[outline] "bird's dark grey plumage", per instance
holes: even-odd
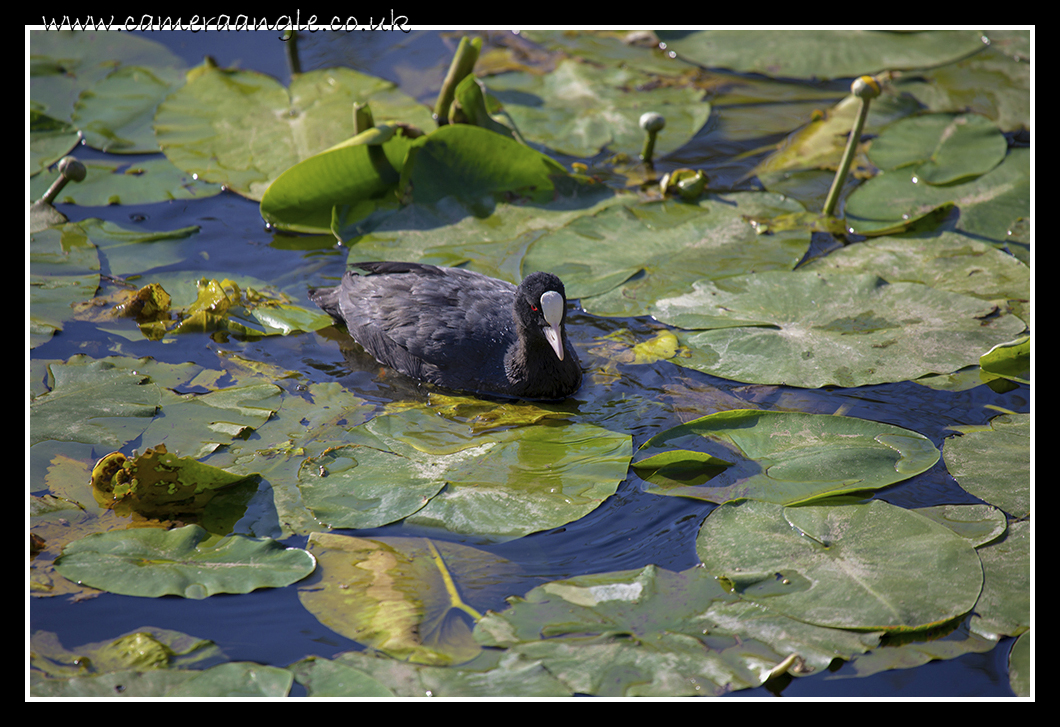
[[[449,388],[514,398],[561,399],[575,393],[583,378],[577,356],[565,333],[566,301],[563,283],[551,273],[532,273],[518,286],[466,270],[403,262],[373,262],[352,265],[363,273],[347,272],[337,287],[310,290],[310,296],[325,312],[346,325],[351,337],[379,361],[409,376]]]

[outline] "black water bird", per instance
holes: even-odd
[[[583,378],[578,357],[565,332],[566,302],[564,285],[556,275],[540,272],[531,273],[518,286],[471,271],[405,262],[373,262],[353,264],[338,286],[309,290],[310,298],[337,321],[345,324],[352,338],[380,362],[408,376],[448,388],[501,397],[550,400],[566,398],[577,390]]]

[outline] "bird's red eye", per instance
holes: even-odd
[[[537,306],[532,304],[531,307],[532,311],[536,312],[538,311],[538,307]]]

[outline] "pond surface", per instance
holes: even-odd
[[[1030,386],[1021,385],[1000,394],[983,385],[964,391],[941,391],[908,382],[848,388],[805,389],[731,382],[664,361],[643,365],[613,364],[592,351],[602,337],[628,330],[634,341],[650,338],[661,326],[648,318],[609,318],[575,310],[567,328],[589,375],[576,401],[595,401],[595,423],[629,432],[634,449],[666,428],[715,411],[740,407],[844,415],[903,427],[924,435],[939,448],[955,427],[987,424],[999,411],[1030,412]],[[28,628],[54,632],[67,648],[116,637],[142,625],[172,629],[216,642],[228,659],[283,667],[311,655],[329,658],[362,646],[322,625],[301,603],[295,586],[204,599],[138,598],[106,593],[75,602],[62,597],[31,599]],[[517,563],[522,573],[505,584],[510,591],[476,608],[504,609],[504,595],[520,595],[545,582],[585,574],[635,569],[651,564],[677,572],[697,565],[696,536],[704,518],[717,506],[699,500],[651,495],[632,471],[613,496],[588,515],[566,526],[498,544],[399,524],[354,533],[359,536],[424,534],[474,546]],[[312,307],[303,291],[339,279],[346,267],[348,250],[327,238],[299,238],[271,232],[263,225],[257,204],[228,191],[206,199],[131,206],[85,207],[58,205],[71,222],[96,217],[139,230],[170,230],[197,224],[199,233],[182,242],[180,260],[158,271],[220,278],[233,271],[304,293],[298,304]],[[380,407],[394,401],[429,401],[429,390],[376,367],[350,364],[331,335],[300,334],[247,341],[186,334],[167,344],[115,335],[90,322],[67,322],[62,332],[30,352],[33,360],[65,360],[74,355],[151,357],[170,363],[194,362],[213,370],[220,356],[238,356],[301,374],[300,385],[335,381]],[[1007,660],[1014,639],[1006,637],[991,651],[855,679],[848,664],[831,673],[793,679],[781,688],[783,697],[915,697],[1010,696]],[[456,44],[456,35],[419,31],[411,33],[312,34],[301,40],[303,70],[345,65],[399,83],[406,93],[431,106]],[[750,152],[783,140],[784,134],[755,135],[753,106],[768,106],[767,114],[791,114],[793,130],[807,115],[808,101],[771,98],[714,110],[707,123],[689,144],[658,161],[658,173],[685,166],[706,169],[713,190],[748,189],[754,183],[741,181],[761,157]],[[290,82],[282,45],[272,33],[147,33],[143,36],[164,44],[193,67],[210,53],[221,67],[251,68]],[[875,497],[904,508],[981,502],[958,486],[941,461],[930,470],[878,492]],[[847,83],[817,83],[822,108],[843,98]],[[113,158],[82,146],[74,152],[84,161]],[[733,692],[734,697],[770,697],[774,693],[762,688]],[[286,545],[305,548],[306,536],[287,538]],[[296,682],[292,694],[305,694]]]

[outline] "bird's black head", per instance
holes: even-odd
[[[553,274],[542,272],[535,272],[525,278],[518,287],[515,299],[515,312],[517,320],[526,331],[547,341],[559,360],[563,360],[565,344],[564,337],[564,326],[566,315],[566,304],[565,289],[561,280]]]

